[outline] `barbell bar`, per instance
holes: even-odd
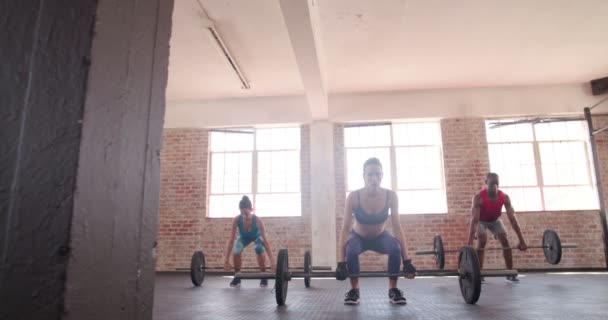
[[[562,249],[567,248],[578,248],[578,244],[574,243],[566,243],[562,244],[559,235],[554,230],[548,229],[544,231],[542,239],[542,245],[538,246],[528,246],[529,249],[543,249],[544,254],[547,262],[554,265],[559,264],[562,256]],[[438,234],[433,237],[433,250],[426,250],[414,251],[415,255],[429,255],[431,254],[435,256],[435,262],[438,269],[443,270],[445,263],[445,253],[459,252],[461,250],[445,250],[443,246],[442,236]],[[517,247],[509,247],[505,248],[499,247],[494,248],[488,248],[480,249],[485,251],[496,250],[500,250],[517,249]]]
[[[416,272],[416,276],[429,277],[465,277],[457,270],[421,270]],[[380,271],[375,272],[363,272],[356,274],[347,274],[347,278],[356,278],[393,277],[404,277],[407,275],[403,272],[392,274]],[[323,272],[306,273],[290,272],[287,278],[317,277],[320,278],[334,278],[336,275],[335,271],[321,271]],[[510,270],[506,269],[502,270],[481,270],[479,274],[483,277],[498,277],[517,276],[518,274],[517,270]],[[243,273],[238,273],[234,276],[248,280],[253,280],[265,278],[268,279],[276,279],[276,273],[267,272],[253,273],[245,272]]]
[[[201,251],[195,251],[191,259],[191,264],[190,268],[176,268],[176,270],[189,270],[193,285],[197,286],[201,286],[205,278],[206,270],[223,270],[223,267],[212,267],[206,266],[204,253]],[[294,270],[303,270],[303,274],[308,274],[317,270],[331,270],[332,268],[328,266],[312,266],[312,257],[310,251],[306,251],[304,257],[304,266],[301,268],[294,268]],[[310,287],[310,276],[304,278],[305,287]],[[260,267],[243,267],[242,270],[260,270]],[[267,270],[272,268],[268,265]]]
[[[458,263],[459,265],[458,270],[422,270],[417,272],[417,275],[424,276],[457,276],[462,296],[466,303],[471,304],[475,304],[479,299],[481,292],[481,277],[496,277],[517,276],[517,270],[480,270],[479,261],[476,251],[472,247],[464,246],[459,251]],[[234,276],[244,279],[257,279],[266,278],[275,280],[275,296],[277,304],[281,306],[285,304],[287,296],[288,282],[294,277],[308,277],[335,278],[335,272],[315,272],[293,273],[289,271],[288,253],[287,249],[281,249],[277,257],[277,266],[274,273],[265,272],[263,273],[238,273]],[[396,274],[391,274],[384,272],[363,272],[356,274],[349,274],[348,277],[393,277],[406,276],[403,272]]]
[[[332,268],[328,266],[311,266],[314,270],[318,270],[323,271],[332,270]],[[259,267],[241,267],[240,270],[259,270],[263,268],[258,266]],[[226,270],[222,267],[204,267],[205,270]],[[192,268],[175,268],[176,271],[188,271]],[[299,268],[291,268],[297,270],[301,270],[305,269],[301,267]],[[269,266],[265,266],[264,269],[270,269],[273,267]]]

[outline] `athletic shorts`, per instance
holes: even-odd
[[[233,253],[239,255],[237,254],[241,254],[245,247],[249,245],[250,243],[254,242],[255,246],[255,250],[256,254],[263,254],[265,251],[263,240],[260,236],[254,239],[249,239],[241,238],[239,235],[235,242],[233,248]]]
[[[478,227],[477,234],[485,234],[487,230],[488,231],[489,231],[495,236],[499,234],[506,233],[505,227],[504,226],[501,220],[497,219],[497,220],[491,222],[479,221]]]

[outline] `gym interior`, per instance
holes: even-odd
[[[608,42],[603,41],[608,24],[608,2],[600,0],[469,1],[463,2],[408,0],[86,0],[76,1],[11,0],[0,3],[0,165],[0,319],[347,319],[403,318],[426,319],[608,319],[608,234],[606,212],[608,168]],[[360,279],[357,305],[345,304],[351,280],[337,280],[345,218],[352,215],[347,197],[369,189],[364,162],[377,157],[383,174],[379,187],[393,191],[399,205],[382,226],[391,236],[400,228],[409,262],[417,269],[414,280],[399,272],[397,287],[408,302],[400,305],[389,303],[388,256],[368,250],[359,255],[360,273],[348,275]],[[500,240],[489,231],[481,265],[477,239],[469,246],[475,197],[486,188],[490,171],[500,176],[500,191],[509,197],[515,217],[505,206],[499,219],[510,243],[513,267],[507,269]],[[242,269],[234,270],[235,233],[240,234],[243,195],[248,197],[264,238],[265,270],[258,268],[257,240],[241,249]],[[520,232],[528,249],[519,250]],[[506,281],[515,274],[519,281]]]

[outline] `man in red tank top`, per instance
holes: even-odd
[[[503,248],[503,254],[507,269],[513,269],[512,251],[511,251],[506,231],[500,219],[503,206],[506,210],[508,218],[519,239],[518,249],[526,251],[527,247],[513,208],[509,196],[498,189],[499,183],[499,176],[495,173],[488,173],[485,182],[487,187],[475,195],[473,199],[471,222],[468,240],[468,245],[472,247],[475,234],[477,234],[478,244],[478,254],[481,268],[483,269],[484,251],[487,241],[487,232],[488,230],[500,241]],[[506,277],[510,281],[515,282],[520,281],[515,277]]]

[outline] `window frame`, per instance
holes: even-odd
[[[592,158],[590,152],[590,143],[587,135],[582,138],[559,139],[553,140],[537,140],[537,132],[536,125],[544,122],[522,122],[512,118],[488,118],[484,120],[486,131],[495,129],[488,126],[493,122],[496,123],[513,121],[513,125],[518,124],[530,124],[532,131],[532,141],[510,141],[490,142],[486,137],[486,143],[488,147],[488,158],[491,159],[489,152],[489,145],[531,144],[533,149],[535,171],[537,184],[528,186],[522,185],[517,185],[501,186],[501,188],[510,189],[515,189],[538,188],[540,192],[540,196],[541,210],[518,210],[518,212],[557,212],[595,210],[599,208],[568,209],[563,209],[551,210],[547,209],[547,204],[545,200],[545,188],[589,187],[593,190],[596,191],[595,176],[592,167]],[[540,144],[564,143],[577,142],[582,144],[584,150],[586,176],[589,184],[564,184],[546,185],[543,173],[543,166],[540,149]],[[585,125],[584,120],[572,119],[563,119],[564,122],[581,122],[581,125]],[[593,197],[597,198],[596,192],[593,192]],[[489,161],[490,169],[493,164]]]
[[[352,192],[359,189],[349,189],[348,175],[349,170],[347,154],[348,150],[367,149],[381,149],[385,148],[389,150],[391,186],[389,190],[394,190],[395,193],[411,191],[443,191],[445,203],[444,205],[445,209],[443,212],[399,212],[398,215],[431,215],[436,214],[443,215],[448,213],[447,194],[445,174],[445,166],[441,125],[440,121],[428,121],[393,122],[363,123],[351,123],[344,125],[344,145],[343,149],[344,159],[344,176],[345,190],[347,195]],[[440,162],[439,166],[440,188],[422,188],[411,189],[413,188],[401,189],[398,188],[398,175],[399,165],[397,161],[397,148],[426,148],[428,147],[436,147],[438,150],[438,155]],[[425,124],[427,123],[437,124],[439,129],[439,138],[440,140],[438,144],[401,144],[395,145],[394,131],[393,126],[403,124]],[[346,147],[346,129],[351,128],[368,127],[371,126],[389,126],[390,141],[388,146],[384,145],[359,146],[351,147]],[[400,211],[402,211],[405,206],[399,205]],[[361,166],[361,163],[356,166]]]
[[[234,193],[212,193],[212,181],[213,154],[245,153],[243,152],[251,153],[252,164],[251,183],[251,192],[250,194],[252,203],[256,206],[258,194],[268,195],[279,194],[298,194],[300,199],[299,208],[299,214],[295,215],[260,215],[260,217],[284,218],[289,217],[301,217],[303,208],[301,201],[302,193],[302,179],[301,175],[302,147],[301,138],[302,130],[301,126],[281,126],[266,128],[268,127],[250,127],[228,128],[220,128],[210,129],[208,133],[208,166],[207,171],[206,214],[206,218],[219,219],[231,218],[234,216],[213,216],[211,210],[211,196],[215,195],[240,196],[247,193],[240,192]],[[298,153],[298,164],[300,177],[297,192],[268,192],[258,193],[258,152],[284,152],[286,151],[294,151]],[[258,150],[257,145],[257,132],[261,129],[280,129],[283,128],[293,128],[297,129],[300,136],[300,143],[297,148],[291,149],[268,149]],[[212,132],[252,134],[253,136],[252,147],[250,151],[212,151]],[[246,132],[246,130],[251,130],[251,132]],[[224,167],[224,173],[226,172]]]

